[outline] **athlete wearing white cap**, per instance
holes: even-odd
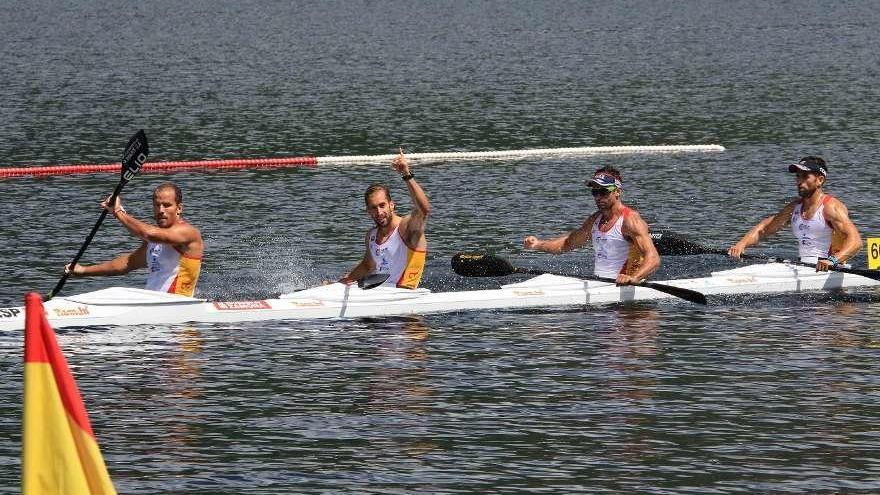
[[[598,210],[587,218],[580,227],[554,239],[541,240],[534,236],[529,236],[524,239],[524,248],[556,254],[571,251],[592,242],[595,252],[594,263],[594,274],[600,277],[615,279],[618,285],[638,284],[655,272],[660,265],[660,258],[650,236],[647,225],[636,210],[625,205],[621,200],[623,188],[622,175],[613,167],[607,166],[597,170],[587,182]]]

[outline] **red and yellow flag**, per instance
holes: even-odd
[[[23,495],[72,494],[116,494],[108,473],[76,384],[45,315],[41,297],[36,293],[27,293],[25,300],[26,314],[25,337],[24,396],[22,480]]]

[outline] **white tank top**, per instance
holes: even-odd
[[[805,220],[802,216],[802,201],[796,205],[792,213],[791,223],[792,231],[798,240],[799,254],[801,262],[816,263],[819,257],[826,257],[830,252],[833,234],[833,230],[828,224],[824,216],[824,204],[832,197],[826,194],[815,213],[811,218]]]
[[[396,228],[381,245],[376,243],[377,235],[377,228],[372,228],[369,234],[369,250],[377,273],[389,273],[389,277],[383,285],[414,289],[418,287],[424,268],[426,251],[413,249],[408,246]]]
[[[631,246],[622,233],[622,226],[627,210],[625,210],[607,232],[602,232],[599,227],[601,217],[596,218],[592,226],[592,240],[595,252],[594,274],[599,277],[614,278],[624,271],[626,263],[630,256]]]
[[[166,244],[148,242],[146,255],[149,272],[145,288],[151,290],[191,296],[193,295],[195,287],[200,271],[201,258],[189,257],[181,253],[174,247]]]

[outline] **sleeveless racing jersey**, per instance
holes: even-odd
[[[595,259],[594,274],[599,277],[616,278],[620,273],[631,275],[637,271],[643,260],[643,256],[636,247],[627,240],[622,233],[622,226],[625,218],[631,210],[625,206],[622,213],[615,223],[606,232],[602,232],[599,227],[601,216],[594,221],[591,234],[595,252]]]
[[[844,239],[843,233],[833,230],[824,218],[824,207],[833,196],[827,194],[822,198],[821,203],[812,217],[808,219],[803,219],[803,201],[799,202],[795,207],[792,213],[791,222],[792,231],[798,240],[799,254],[801,262],[816,263],[819,257],[826,257],[833,251],[839,249]]]
[[[196,283],[200,273],[201,258],[188,256],[180,252],[172,245],[148,242],[146,255],[149,272],[145,289],[189,296],[193,295]]]
[[[424,268],[427,251],[414,249],[408,246],[396,228],[384,243],[377,244],[377,228],[372,228],[369,235],[369,251],[375,265],[376,273],[390,273],[389,277],[383,285],[414,289],[418,287]]]

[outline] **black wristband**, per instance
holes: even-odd
[[[404,181],[408,181],[414,179],[414,174],[410,173],[409,174],[403,175],[402,178]]]

